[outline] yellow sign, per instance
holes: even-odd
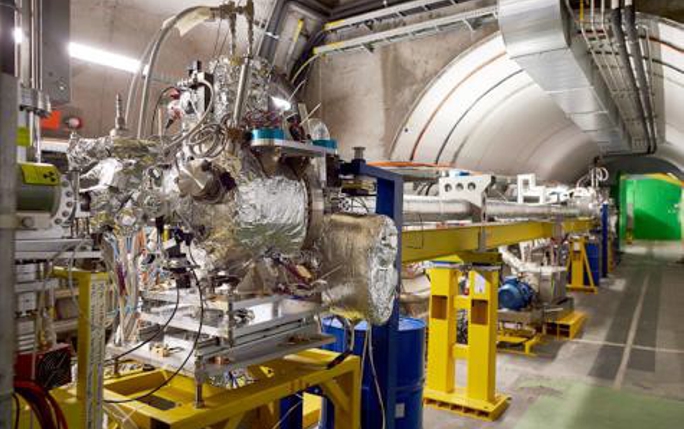
[[[33,163],[18,163],[19,166],[22,172],[24,181],[25,184],[36,185],[51,185],[55,186],[59,184],[60,178],[59,170],[53,164]]]

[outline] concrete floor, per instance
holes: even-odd
[[[477,421],[446,412],[429,408],[424,410],[424,428],[437,429],[455,428],[576,429],[679,428],[684,427],[684,266],[681,262],[684,252],[684,243],[657,243],[642,242],[627,248],[620,266],[603,284],[598,295],[576,295],[576,308],[587,313],[589,318],[583,334],[573,341],[542,345],[536,358],[500,353],[497,359],[497,386],[499,391],[513,397],[509,409],[499,421],[492,423]]]

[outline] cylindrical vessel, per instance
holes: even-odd
[[[61,192],[60,182],[60,178],[58,173],[54,175],[55,184],[33,184],[28,182],[25,178],[20,169],[17,175],[17,211],[43,212],[53,214],[56,212],[59,206]]]
[[[593,280],[594,286],[599,286],[601,277],[601,248],[599,240],[596,238],[591,238],[586,240],[585,248]],[[587,273],[584,274],[584,285],[590,285],[590,281]]]
[[[394,357],[398,362],[396,408],[396,429],[422,429],[423,402],[425,339],[426,324],[422,320],[402,317],[399,322],[399,328],[397,346],[397,352]],[[376,429],[382,427],[382,414],[380,404],[376,392],[375,383],[370,361],[367,354],[366,360],[363,364],[364,371],[362,385],[362,429]],[[328,318],[323,321],[323,331],[336,337],[336,341],[324,347],[333,351],[343,352],[347,343],[345,329],[337,319]],[[368,328],[367,322],[362,322],[355,326],[354,354],[361,356]],[[321,429],[334,429],[332,404],[325,400],[321,420]],[[383,362],[375,361],[376,371]]]
[[[321,277],[327,281],[330,287],[323,291],[323,298],[333,312],[349,319],[364,319],[375,325],[384,324],[390,317],[396,296],[399,277],[395,264],[397,256],[398,234],[396,227],[390,218],[380,215],[359,216],[346,214],[333,214],[326,217],[324,229],[319,245],[321,252]]]

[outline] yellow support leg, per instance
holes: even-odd
[[[448,265],[430,269],[432,293],[430,307],[427,378],[424,399],[427,405],[461,414],[486,420],[495,420],[507,409],[509,397],[496,393],[496,360],[498,266],[478,266],[469,272],[468,282],[470,295],[459,295],[458,284],[461,273],[455,266]],[[456,344],[457,316],[459,308],[468,311],[468,345]],[[468,372],[466,386],[455,386],[456,359],[466,360]]]
[[[77,393],[78,403],[81,408],[82,428],[87,429],[102,429],[103,415],[103,409],[101,403],[104,375],[103,363],[105,356],[105,334],[107,319],[107,294],[109,278],[108,274],[103,272],[96,272],[74,269],[69,273],[65,268],[57,267],[53,273],[56,277],[66,279],[70,278],[78,287],[78,302],[79,308],[78,325],[78,346]]]

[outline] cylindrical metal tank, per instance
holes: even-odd
[[[21,211],[55,213],[59,207],[61,191],[61,178],[58,170],[53,166],[48,164],[26,163],[21,163],[17,169],[17,210]]]
[[[426,324],[422,320],[402,317],[399,322],[399,327],[396,358],[400,362],[397,376],[396,419],[396,429],[422,429],[423,402],[425,339]],[[362,385],[362,429],[374,429],[382,427],[382,415],[375,387],[370,361],[366,357]],[[324,348],[342,353],[345,349],[346,337],[345,329],[337,319],[330,318],[323,320],[323,330],[327,333],[335,336],[336,341]],[[363,321],[355,326],[354,355],[362,355],[368,324]],[[321,429],[334,429],[332,405],[325,400],[321,420]],[[382,363],[375,361],[376,366]]]
[[[585,249],[589,263],[594,285],[599,287],[601,276],[601,245],[598,238],[589,238],[586,242]],[[585,273],[584,280],[584,285],[589,285],[590,281],[587,273]]]

